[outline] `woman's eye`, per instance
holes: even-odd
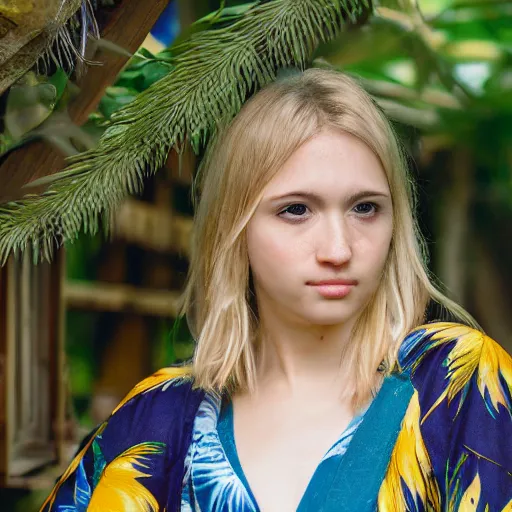
[[[294,204],[289,206],[280,212],[279,215],[282,215],[286,213],[290,214],[293,217],[302,217],[306,213],[308,209],[306,205],[302,204]]]
[[[359,214],[365,216],[370,216],[377,212],[378,206],[374,203],[368,202],[364,202],[366,203],[361,203],[357,205],[354,207],[354,211]]]

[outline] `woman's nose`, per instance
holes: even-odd
[[[339,218],[326,221],[323,226],[319,229],[319,233],[317,249],[317,260],[321,263],[329,263],[333,265],[340,266],[348,262],[352,256],[352,252],[349,234],[345,221]]]

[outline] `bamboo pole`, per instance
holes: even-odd
[[[172,291],[144,289],[134,287],[129,285],[92,282],[68,281],[63,285],[63,295],[67,308],[72,309],[118,312],[131,312],[143,315],[171,318],[177,317],[179,293]]]

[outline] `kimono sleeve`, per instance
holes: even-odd
[[[160,371],[137,385],[113,412],[109,419],[98,427],[82,442],[81,447],[67,469],[57,482],[53,490],[42,506],[39,512],[89,512],[109,510],[123,511],[142,510],[153,512],[166,509],[169,496],[169,483],[171,468],[176,468],[179,476],[178,460],[181,455],[176,443],[182,439],[184,415],[192,416],[193,409],[188,413],[191,393],[191,385],[185,385],[183,377],[176,377],[176,368],[169,368]]]
[[[89,482],[92,478],[92,472],[89,465],[86,461],[91,459],[91,453],[92,445],[97,436],[105,429],[106,423],[98,426],[83,439],[73,459],[66,470],[57,481],[51,493],[41,507],[40,512],[47,512],[54,511],[67,512],[83,510],[87,510],[87,498],[91,491]]]
[[[442,510],[499,512],[512,509],[512,368],[512,358],[498,343],[479,331],[460,324],[448,323],[437,323],[422,327],[418,332],[421,338],[407,355],[413,383],[418,392],[421,414],[421,432],[439,488]]]

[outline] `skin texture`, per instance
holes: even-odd
[[[241,465],[262,511],[295,511],[313,473],[322,457],[348,424],[354,412],[341,391],[351,384],[339,370],[344,345],[357,318],[378,287],[388,254],[393,230],[392,202],[386,177],[379,160],[367,146],[356,138],[339,130],[329,129],[318,134],[296,151],[265,189],[262,200],[247,227],[247,244],[263,335],[258,364],[258,391],[254,394],[238,394],[233,397],[235,438]],[[322,297],[310,282],[338,278],[354,280],[355,284],[346,297],[334,299]],[[293,192],[315,194],[317,198],[288,195]]]

